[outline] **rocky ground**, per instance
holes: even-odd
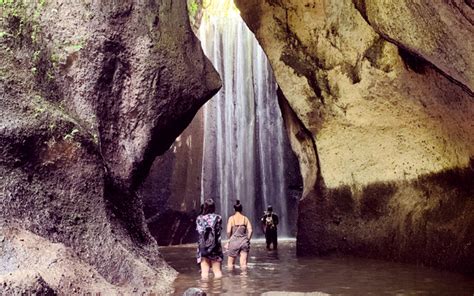
[[[0,285],[3,295],[33,294],[42,295],[54,295],[59,292],[69,291],[70,295],[74,294],[81,295],[85,292],[95,293],[99,292],[107,295],[130,294],[134,292],[134,288],[128,287],[118,288],[105,280],[94,267],[81,261],[71,248],[67,247],[60,243],[54,243],[28,231],[12,228],[1,228],[0,247],[0,259],[3,264],[0,269]]]

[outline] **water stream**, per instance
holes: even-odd
[[[205,14],[200,27],[200,38],[204,51],[222,77],[224,87],[211,101],[204,106],[204,142],[201,187],[201,201],[209,197],[217,200],[218,212],[222,214],[224,221],[233,213],[232,206],[237,199],[241,200],[245,213],[255,225],[267,205],[271,204],[280,217],[280,233],[286,237],[289,233],[285,175],[284,148],[287,140],[285,136],[282,118],[277,100],[277,86],[266,56],[252,33],[247,27],[236,10],[219,10],[219,7],[214,7],[214,14]]]
[[[412,265],[360,258],[346,257],[325,257],[319,258],[295,257],[295,241],[280,242],[278,252],[267,251],[263,243],[253,240],[250,255],[248,272],[242,272],[238,269],[232,272],[224,271],[224,278],[217,280],[211,279],[207,281],[201,281],[198,267],[195,263],[195,245],[186,245],[170,247],[164,247],[160,250],[168,263],[180,273],[174,284],[175,295],[182,295],[185,290],[191,287],[201,288],[210,295],[258,295],[271,291],[285,291],[282,295],[287,295],[287,291],[296,292],[319,292],[323,295],[443,295],[473,296],[474,292],[474,277],[460,274]]]

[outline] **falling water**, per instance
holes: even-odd
[[[237,198],[241,201],[246,215],[250,218],[254,225],[258,225],[259,218],[268,204],[271,204],[281,220],[279,228],[282,235],[288,235],[287,199],[285,190],[284,131],[280,110],[277,102],[276,83],[269,62],[254,36],[236,11],[228,11],[220,14],[205,15],[202,21],[199,34],[203,49],[223,79],[223,87],[215,97],[204,106],[204,142],[201,184],[201,201],[209,197],[214,198],[217,202],[218,209],[225,220],[234,212],[232,206]]]

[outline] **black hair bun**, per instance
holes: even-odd
[[[242,203],[241,205],[240,200],[237,199],[233,207],[235,211],[240,212],[242,212]]]

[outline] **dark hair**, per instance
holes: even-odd
[[[272,212],[273,212],[273,209],[271,205],[268,205],[267,210],[267,211]]]
[[[205,200],[203,209],[202,214],[204,215],[208,214],[216,212],[215,211],[215,204],[213,200],[209,198]]]
[[[242,203],[241,205],[240,200],[236,200],[236,202],[234,206],[233,206],[235,211],[238,212],[242,212],[243,208],[242,207]]]

